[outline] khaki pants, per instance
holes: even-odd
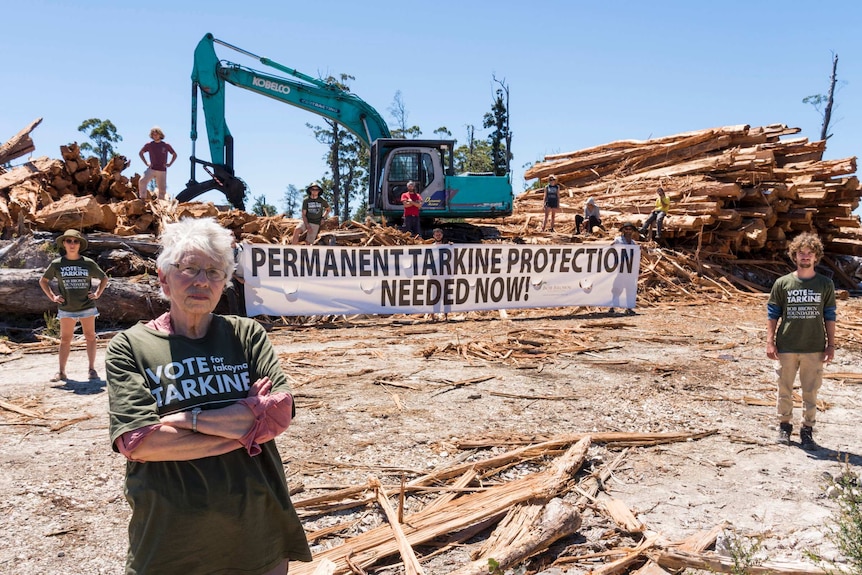
[[[157,194],[159,199],[165,199],[166,193],[166,171],[156,171],[148,167],[144,174],[139,181],[139,197],[142,199],[146,199],[148,194],[147,187],[150,181],[155,180],[156,182]]]
[[[780,423],[792,421],[793,399],[792,395],[794,382],[798,371],[802,394],[803,408],[803,425],[813,426],[816,420],[816,408],[817,394],[822,384],[823,364],[823,353],[779,353],[778,388],[777,411]]]
[[[306,232],[306,242],[308,245],[312,245],[316,239],[320,228],[320,224],[316,224],[309,222],[307,228],[304,221],[300,221],[296,229],[298,230],[300,234],[304,231]]]

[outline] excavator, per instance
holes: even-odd
[[[189,201],[210,190],[220,190],[233,207],[244,209],[247,186],[234,172],[234,141],[225,120],[225,86],[230,84],[302,109],[337,122],[370,148],[368,203],[370,212],[396,224],[404,214],[400,198],[409,181],[413,181],[417,192],[424,198],[421,213],[424,222],[439,219],[497,218],[512,215],[513,195],[510,175],[456,174],[454,163],[455,140],[406,139],[392,138],[389,128],[378,112],[355,94],[217,39],[207,33],[195,48],[192,77],[191,176],[185,189],[176,196],[179,202]],[[217,58],[215,44],[234,50],[291,77],[267,74]],[[198,95],[204,112],[209,146],[210,162],[196,157]],[[211,179],[197,182],[196,166],[202,166]]]

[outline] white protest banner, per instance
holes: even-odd
[[[252,244],[243,250],[239,264],[244,268],[247,315],[290,316],[294,315],[423,313],[574,306],[575,305],[634,308],[640,260],[639,246],[597,244],[530,246],[486,244],[453,244],[382,247],[346,247]]]

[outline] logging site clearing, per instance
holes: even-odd
[[[672,203],[660,243],[643,236],[635,313],[615,313],[603,307],[564,307],[421,315],[339,315],[284,318],[261,316],[295,393],[297,417],[277,440],[295,503],[314,554],[314,563],[291,563],[290,574],[554,575],[564,573],[664,575],[685,571],[806,575],[825,572],[810,553],[847,567],[830,533],[840,504],[834,482],[862,469],[862,428],[859,424],[862,354],[862,298],[862,238],[856,158],[822,160],[826,143],[791,137],[800,130],[779,124],[763,127],[729,126],[642,141],[628,140],[546,158],[524,176],[544,182],[553,173],[562,186],[555,229],[544,232],[541,186],[518,195],[510,218],[470,222],[486,242],[550,245],[609,242],[620,224],[643,225],[662,185]],[[123,492],[125,461],[109,448],[104,352],[112,336],[135,321],[154,317],[166,309],[153,276],[160,225],[184,217],[213,217],[247,243],[288,244],[299,220],[279,216],[263,217],[206,204],[137,199],[138,174],[125,176],[125,157],[101,166],[72,143],[61,148],[62,159],[36,158],[0,174],[0,427],[0,574],[122,574],[130,511]],[[777,444],[775,363],[765,355],[767,286],[791,269],[785,254],[788,240],[802,231],[817,231],[827,248],[821,269],[833,278],[839,295],[835,361],[826,366],[814,437],[820,448],[809,452],[799,447],[800,396],[791,446]],[[37,286],[57,234],[72,227],[88,234],[89,253],[112,278],[99,303],[98,380],[88,380],[84,341],[75,339],[65,382],[50,382],[57,369],[57,340],[48,328],[54,308]],[[427,242],[380,222],[324,220],[317,242],[337,246],[388,246]],[[36,120],[0,149],[0,161],[30,153]],[[580,233],[574,221],[589,198],[599,202],[604,225]]]
[[[315,554],[315,564],[292,563],[290,573],[408,573],[396,533],[405,536],[425,574],[487,573],[489,557],[510,573],[577,573],[696,568],[729,572],[741,555],[783,573],[820,573],[805,551],[838,558],[826,531],[838,504],[829,495],[829,478],[860,470],[862,437],[858,419],[862,362],[862,306],[859,298],[839,300],[836,359],[826,370],[815,436],[821,450],[802,451],[795,433],[791,447],[776,444],[774,365],[764,352],[765,297],[749,296],[730,302],[678,299],[638,306],[634,315],[611,315],[605,309],[569,308],[450,315],[447,322],[421,316],[303,318],[269,331],[296,394],[297,416],[289,430],[277,439],[293,494]],[[111,332],[100,332],[99,381],[87,381],[84,342],[74,344],[66,382],[48,382],[56,367],[56,344],[47,339],[28,344],[0,343],[0,422],[4,429],[0,446],[0,572],[32,575],[48,573],[117,574],[123,570],[129,509],[123,495],[124,460],[108,446],[103,353]],[[386,501],[402,521],[386,519]]]

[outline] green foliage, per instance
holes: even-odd
[[[509,127],[508,103],[509,89],[505,81],[501,81],[494,79],[501,86],[497,90],[491,112],[485,114],[483,121],[483,128],[494,128],[489,137],[491,148],[491,156],[493,171],[498,176],[508,174],[511,157],[511,133]]]
[[[474,126],[468,124],[466,144],[457,147],[454,152],[455,170],[460,173],[468,172],[477,173],[486,173],[494,170],[490,143],[484,139],[476,139],[474,136]]]
[[[862,574],[862,480],[859,476],[852,473],[849,468],[835,481],[838,497],[838,509],[834,516],[829,536],[840,552],[847,560],[851,567],[851,573],[858,575]]]
[[[252,213],[258,216],[263,217],[276,215],[278,212],[276,207],[270,204],[266,203],[266,199],[265,195],[261,195],[254,198],[255,203],[252,208]]]
[[[368,204],[367,197],[363,197],[362,202],[361,200],[359,207],[355,211],[351,219],[360,222],[364,222],[369,215],[369,208]]]
[[[56,315],[46,311],[43,315],[45,326],[44,334],[50,337],[56,338],[60,338],[60,322]]]
[[[816,94],[803,98],[802,102],[805,104],[810,104],[819,112],[822,105],[828,101],[827,95],[820,94]]]
[[[101,120],[96,118],[92,118],[85,121],[78,127],[78,131],[86,134],[93,144],[86,142],[80,145],[81,151],[89,151],[98,158],[102,167],[106,166],[110,158],[117,155],[112,145],[124,139],[117,132],[115,125],[109,120]]]
[[[301,192],[295,185],[289,184],[286,189],[283,197],[284,213],[286,217],[293,218],[298,217],[300,206],[301,208]]]
[[[812,552],[808,553],[809,557],[819,563],[826,563],[832,568],[826,572],[847,573],[853,575],[862,575],[862,477],[852,471],[849,465],[845,463],[845,468],[842,474],[836,479],[830,478],[826,487],[827,494],[835,498],[838,506],[834,512],[827,526],[827,536],[847,562],[848,569],[826,560]]]
[[[728,548],[733,564],[730,571],[735,575],[745,575],[750,572],[751,568],[759,565],[763,562],[762,558],[757,557],[757,553],[761,550],[762,542],[761,538],[750,538],[742,536],[731,536],[728,541]]]
[[[526,566],[520,566],[514,569],[508,569],[504,571],[499,563],[494,558],[488,558],[488,575],[523,575],[527,572]]]
[[[333,215],[339,216],[343,220],[349,220],[351,200],[365,197],[368,184],[367,164],[369,152],[367,146],[333,120],[324,120],[325,127],[306,124],[313,132],[317,140],[328,147],[325,157],[330,172],[320,181],[324,188],[324,197],[331,203]],[[355,78],[347,74],[341,74],[338,80],[330,76],[325,81],[346,92],[350,91],[348,82]],[[325,190],[331,191],[328,195]]]

